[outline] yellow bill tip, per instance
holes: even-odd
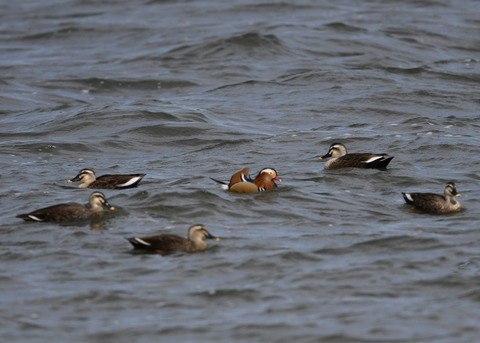
[[[109,208],[111,211],[115,210],[115,208],[116,207],[112,206]]]
[[[215,240],[216,241],[220,241],[220,238],[216,237]]]
[[[319,161],[320,160],[324,159],[322,157],[318,157]]]
[[[67,180],[68,183],[72,183],[74,181],[70,180]]]
[[[461,194],[457,194],[454,196],[458,197],[462,195]]]

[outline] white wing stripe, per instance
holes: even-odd
[[[128,181],[122,184],[119,184],[116,186],[121,187],[126,187],[135,183],[140,179],[142,178],[140,177],[134,177],[132,178]]]
[[[370,163],[383,158],[383,156],[373,156],[375,157],[371,157],[370,159],[363,161],[366,163]]]
[[[43,221],[43,220],[33,215],[29,215],[27,216],[33,220],[38,221],[40,222]]]
[[[146,242],[141,239],[137,237],[133,238],[135,239],[135,241],[141,244],[149,246],[151,245],[150,243]]]

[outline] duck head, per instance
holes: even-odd
[[[272,168],[265,168],[261,170],[253,181],[254,184],[263,190],[269,190],[277,186],[274,181],[275,180],[281,182],[281,180],[278,176],[276,170]]]
[[[202,241],[205,239],[213,239],[216,241],[220,241],[220,238],[214,236],[209,233],[206,229],[204,225],[200,224],[195,224],[190,227],[188,231],[188,239],[194,242]]]
[[[445,188],[444,195],[445,193],[445,197],[458,197],[462,194],[457,193],[456,186],[454,182],[448,182]]]
[[[343,156],[347,154],[347,151],[346,146],[340,143],[333,143],[329,148],[328,153],[323,156],[319,157],[319,159],[323,159],[331,157],[337,158]]]
[[[109,204],[104,194],[100,192],[94,192],[90,195],[88,207],[92,209],[97,209],[102,207],[102,206],[112,211],[115,209],[114,207]]]
[[[69,183],[78,181],[82,181],[84,183],[88,185],[96,180],[95,172],[91,169],[82,169],[75,177],[67,181]]]

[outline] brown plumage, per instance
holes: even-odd
[[[249,171],[249,168],[243,168],[243,169],[233,174],[230,180],[228,187],[229,189],[234,185],[241,182],[252,182],[252,181],[248,175]]]
[[[446,186],[444,191],[444,195],[437,194],[431,193],[402,193],[403,197],[407,204],[412,204],[416,208],[432,214],[443,214],[457,211],[461,209],[461,204],[454,198],[460,196],[457,192],[456,187],[454,182],[449,182]]]
[[[235,173],[231,178],[228,184],[222,181],[217,180],[212,178],[212,180],[222,184],[223,188],[234,192],[243,193],[250,193],[269,190],[273,189],[277,186],[274,180],[281,182],[281,179],[277,175],[276,169],[270,168],[265,168],[260,171],[257,176],[253,180],[248,176],[249,168],[243,168],[243,169]]]
[[[274,180],[281,182],[281,180],[277,175],[277,173],[275,169],[271,168],[265,168],[261,170],[253,181],[253,182],[260,190],[265,191],[273,189],[277,186]]]
[[[354,153],[348,154],[345,145],[338,143],[332,143],[327,154],[318,158],[321,159],[332,158],[326,162],[324,168],[327,169],[350,168],[386,168],[387,166],[393,158],[393,156],[387,157],[387,154],[358,153]]]
[[[76,176],[68,181],[69,182],[83,181],[79,186],[79,188],[106,189],[124,189],[129,188],[136,187],[146,174],[123,174],[107,175],[103,175],[97,178],[94,171],[91,169],[82,169]]]
[[[188,239],[176,235],[166,234],[144,237],[132,237],[127,239],[134,247],[135,249],[164,254],[174,251],[180,251],[191,252],[202,251],[206,249],[208,245],[202,240],[207,239],[214,239],[218,242],[220,239],[211,235],[202,224],[197,224],[190,227],[188,231]]]
[[[99,192],[93,192],[90,196],[88,205],[84,205],[76,203],[67,203],[55,205],[39,209],[29,213],[16,215],[17,217],[25,220],[26,221],[46,221],[59,222],[72,220],[85,219],[102,215],[103,213],[103,208],[105,207],[113,211],[115,208],[108,203],[103,193]]]

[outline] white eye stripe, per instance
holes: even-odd
[[[261,171],[263,173],[267,173],[271,175],[277,174],[275,173],[277,172],[273,169],[269,168],[266,168]]]

